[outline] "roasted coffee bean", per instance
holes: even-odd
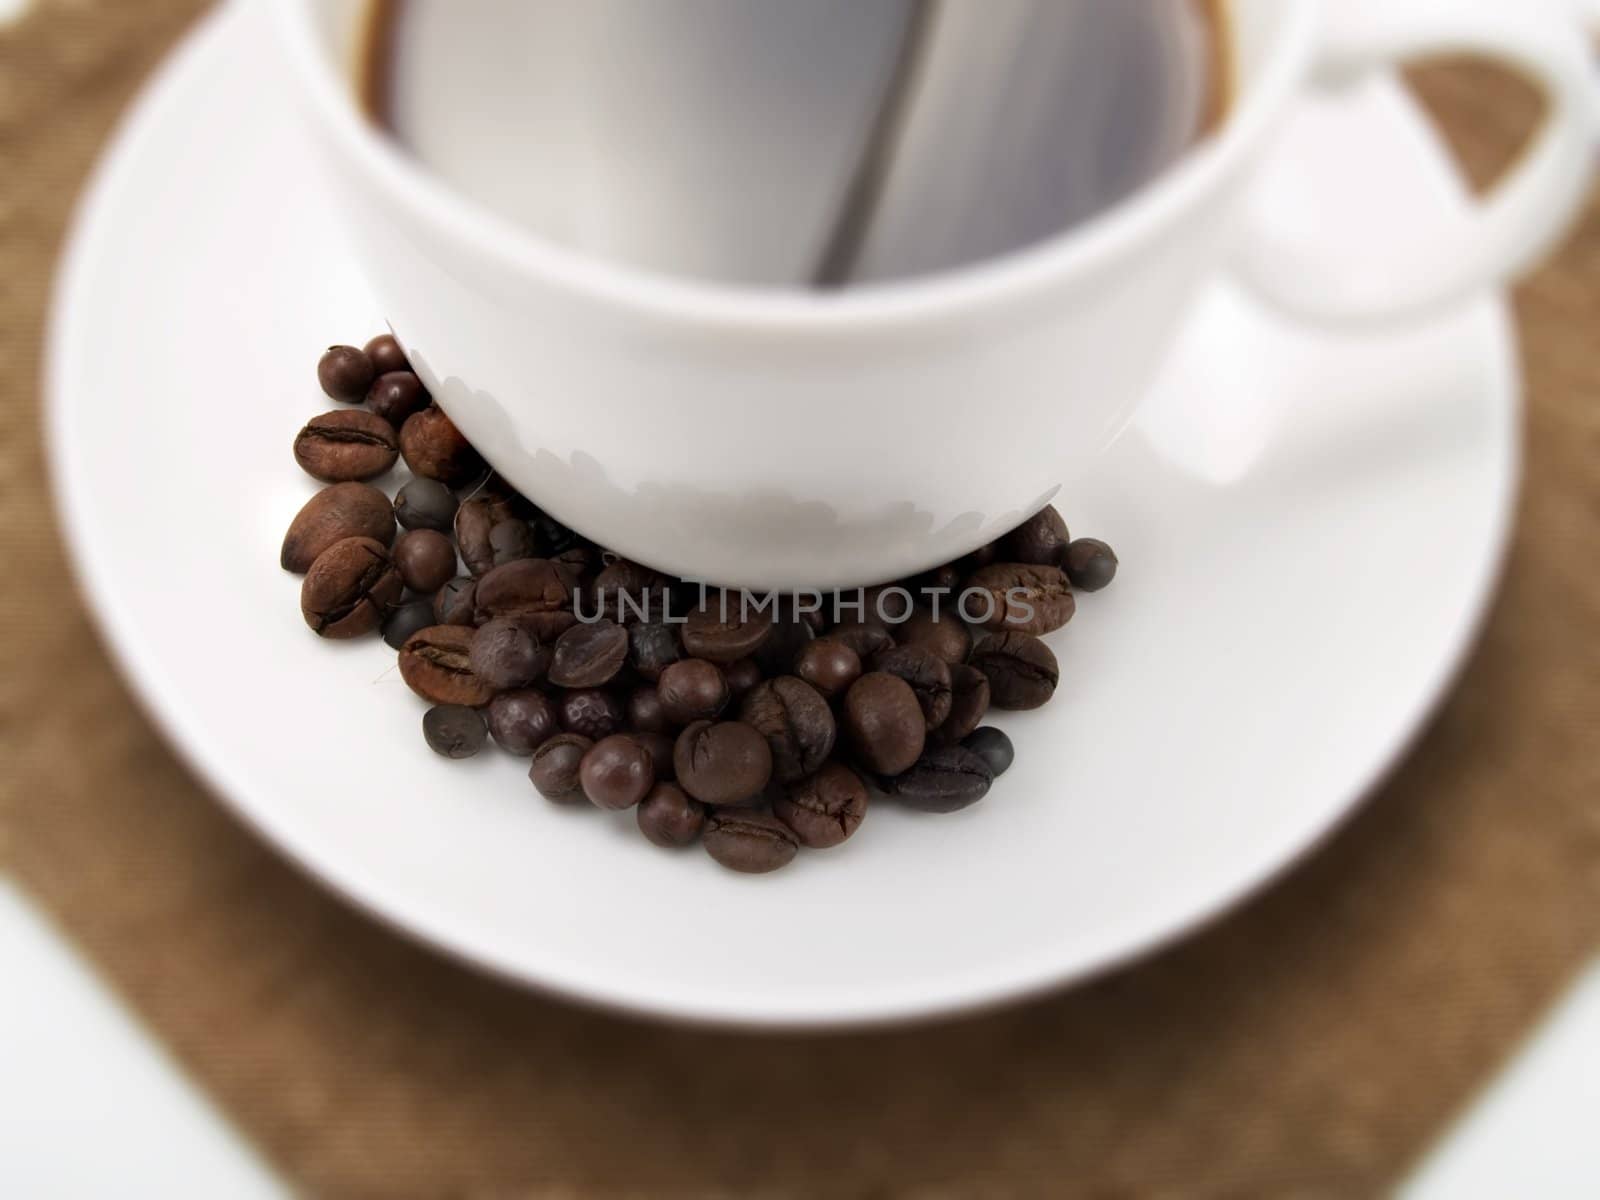
[[[776,676],[794,673],[797,656],[815,638],[815,631],[807,620],[797,612],[794,598],[790,595],[779,598],[776,614],[773,619],[771,632],[752,656],[764,676]]]
[[[975,647],[970,663],[989,679],[992,703],[997,709],[1028,710],[1040,707],[1052,697],[1059,681],[1059,668],[1055,655],[1045,643],[1030,634],[1013,632],[987,635]]]
[[[488,728],[496,743],[511,754],[525,757],[532,754],[542,744],[560,732],[560,720],[555,704],[542,692],[529,688],[499,693],[490,703],[488,709]]]
[[[374,367],[368,355],[360,349],[346,345],[336,345],[328,348],[318,362],[317,373],[319,384],[326,395],[333,399],[347,403],[359,403],[364,397],[374,377]]]
[[[952,704],[952,691],[950,667],[946,662],[931,651],[921,646],[907,645],[892,648],[877,655],[871,661],[873,670],[898,676],[911,686],[921,707],[928,730],[938,729],[949,716]]]
[[[470,651],[475,631],[459,626],[445,625],[427,628],[413,635],[401,649],[398,660],[399,670],[403,680],[418,696],[437,704],[458,704],[475,707],[487,704],[493,697],[495,689],[471,670]]]
[[[602,686],[615,678],[626,660],[629,644],[627,632],[612,620],[603,620],[592,623],[574,625],[556,640],[548,678],[553,685],[569,688],[588,688]]]
[[[381,375],[395,371],[411,371],[410,363],[394,335],[385,333],[377,336],[368,341],[363,349],[369,360],[375,373]]]
[[[668,782],[657,783],[637,809],[637,823],[644,836],[655,845],[671,848],[689,845],[699,838],[706,821],[707,808],[692,799],[678,785]]]
[[[922,647],[952,666],[966,661],[972,646],[971,631],[955,610],[956,597],[941,597],[940,611],[937,619],[930,609],[918,608],[907,621],[893,628],[892,632],[899,644]]]
[[[993,773],[983,759],[963,746],[951,745],[930,748],[910,770],[896,777],[890,786],[891,794],[908,806],[925,812],[948,813],[968,807],[985,797],[993,782]]]
[[[458,505],[455,495],[439,481],[418,477],[409,481],[398,490],[393,505],[395,517],[405,529],[431,529],[447,534],[451,532]]]
[[[666,733],[670,726],[656,686],[640,686],[630,693],[626,707],[629,728],[637,732]]]
[[[602,809],[620,811],[634,806],[644,799],[655,783],[654,767],[649,754],[635,739],[625,734],[616,734],[597,741],[580,762],[580,781],[585,794],[591,802]]]
[[[1104,542],[1094,538],[1081,538],[1071,543],[1067,551],[1065,569],[1073,586],[1087,592],[1095,592],[1107,586],[1114,580],[1119,562],[1111,547]]]
[[[742,701],[739,714],[740,720],[754,728],[765,737],[771,750],[773,778],[784,783],[794,782],[819,770],[832,752],[836,738],[836,725],[827,701],[810,685],[795,676],[781,676],[757,685]]]
[[[662,709],[668,721],[677,726],[685,726],[696,721],[713,719],[726,708],[732,696],[722,669],[703,659],[681,659],[669,665],[661,672],[657,684],[657,690]]]
[[[849,647],[863,663],[869,660],[878,653],[895,645],[893,636],[886,626],[874,620],[864,620],[850,616],[845,620],[835,623],[825,637]]]
[[[956,592],[959,592],[964,576],[960,568],[955,563],[949,563],[931,569],[914,580],[911,589],[916,596],[923,597],[936,592],[941,600],[941,613],[945,606],[955,604]]]
[[[447,758],[461,759],[475,756],[483,748],[487,731],[483,715],[475,708],[458,705],[436,705],[425,712],[423,719],[424,738],[434,751]]]
[[[390,504],[384,493],[368,485],[356,482],[343,482],[320,489],[298,512],[286,533],[280,552],[280,564],[285,570],[303,574],[321,553],[335,542],[350,537],[368,537],[387,547],[394,539],[394,519]]]
[[[314,478],[328,482],[362,481],[381,475],[393,466],[399,453],[393,428],[380,418],[363,410],[335,410],[312,418],[301,430],[294,440],[294,456],[299,465]]]
[[[527,515],[534,528],[542,554],[548,557],[558,557],[571,547],[587,544],[581,536],[554,517],[540,509],[534,508]]]
[[[484,462],[442,410],[434,407],[413,414],[404,422],[399,435],[399,451],[414,474],[437,480],[451,487],[463,486],[480,476],[485,470]]]
[[[815,774],[790,784],[773,804],[773,813],[794,832],[800,843],[806,847],[820,849],[837,846],[853,834],[862,822],[868,806],[868,793],[865,785],[856,773],[838,762],[828,762]]]
[[[964,580],[972,573],[1000,560],[1001,541],[997,540],[981,546],[955,563],[959,575]]]
[[[675,778],[694,799],[710,805],[734,805],[760,794],[772,777],[772,756],[767,740],[754,728],[741,722],[714,722],[704,720],[693,723],[678,736],[674,751]]]
[[[724,867],[743,873],[760,874],[778,869],[792,861],[798,852],[798,840],[792,830],[776,818],[763,811],[738,808],[720,808],[709,813],[702,837],[704,846],[712,858]]]
[[[1066,523],[1054,506],[1048,506],[1015,529],[1001,540],[1001,552],[1010,562],[1046,566],[1062,566],[1068,545],[1071,539]]]
[[[496,616],[512,616],[524,621],[546,642],[552,642],[577,621],[571,610],[571,587],[567,576],[555,563],[544,559],[522,559],[494,568],[483,576],[476,591],[476,614],[480,623]]]
[[[1068,623],[1075,611],[1075,602],[1068,577],[1060,568],[1022,564],[993,564],[973,574],[966,583],[969,593],[964,611],[979,624],[992,631],[1011,631],[1039,635],[1055,631]],[[988,593],[989,603],[971,593]]]
[[[987,714],[991,703],[990,685],[986,676],[976,668],[965,663],[950,667],[952,701],[950,713],[938,730],[940,740],[946,743],[960,743],[977,728]]]
[[[377,629],[389,607],[399,600],[403,586],[384,545],[372,538],[354,537],[337,541],[318,556],[304,578],[301,591],[301,612],[308,626],[320,636],[338,639],[356,637]]]
[[[624,625],[660,619],[665,615],[669,581],[656,572],[625,559],[619,559],[602,568],[594,583],[594,606],[598,614]]]
[[[896,775],[910,768],[922,754],[928,733],[923,710],[912,687],[898,676],[884,672],[871,672],[862,676],[846,692],[843,708],[843,723],[851,745],[867,767],[881,775]]]
[[[559,701],[558,708],[563,728],[569,732],[577,733],[596,741],[621,731],[626,720],[622,705],[611,693],[601,689],[581,689],[565,693]]]
[[[514,561],[536,557],[535,537],[531,526],[521,518],[514,517],[499,522],[490,530],[488,539],[491,552],[493,565],[498,566]]]
[[[961,744],[965,748],[979,757],[986,765],[994,777],[998,778],[1010,768],[1014,760],[1014,748],[1010,739],[1003,731],[994,726],[980,727],[966,737]]]
[[[643,679],[656,682],[665,668],[681,658],[681,651],[675,627],[662,622],[640,622],[629,627],[630,648],[628,663]]]
[[[670,780],[675,776],[675,766],[673,761],[674,747],[674,739],[664,733],[650,732],[636,732],[631,734],[649,754],[653,763],[656,780]]]
[[[795,674],[815,688],[830,701],[842,695],[862,673],[862,663],[857,653],[842,641],[829,636],[812,642],[801,651],[796,660]]]
[[[758,612],[744,605],[741,593],[710,593],[704,602],[688,613],[680,630],[680,637],[686,653],[722,665],[753,655],[771,633],[772,623],[770,614],[766,611]]]
[[[433,610],[437,624],[472,627],[475,623],[476,581],[468,576],[461,576],[447,582],[436,594],[433,601]]]
[[[496,566],[494,545],[491,539],[493,531],[500,523],[513,519],[513,503],[509,497],[485,489],[461,503],[455,514],[453,528],[462,559],[472,575],[482,577]]]
[[[457,562],[456,549],[448,537],[438,531],[422,529],[407,531],[398,538],[393,549],[394,562],[406,586],[416,593],[434,594],[455,576]]]
[[[860,599],[865,619],[888,627],[892,635],[896,626],[908,619],[916,609],[916,598],[909,589],[897,584],[884,584],[861,590],[857,595],[846,594],[851,600]]]
[[[432,602],[427,599],[418,599],[402,603],[389,610],[383,621],[382,628],[382,638],[391,648],[398,650],[416,633],[437,623]]]
[[[753,658],[743,658],[726,665],[722,670],[728,685],[731,702],[737,703],[763,679],[761,669]]]
[[[530,686],[544,679],[551,664],[551,652],[525,625],[513,618],[494,618],[476,630],[470,650],[470,664],[474,673],[486,683],[497,689],[521,688]]]
[[[598,554],[594,548],[584,543],[575,543],[551,554],[550,560],[563,570],[576,591],[581,582],[587,580],[593,575],[598,564]]]
[[[546,740],[533,751],[529,777],[536,790],[547,799],[557,803],[570,804],[583,802],[585,798],[580,779],[581,763],[594,743],[590,738],[571,732],[557,735]]]
[[[408,370],[399,370],[379,375],[366,394],[366,405],[370,411],[399,428],[414,414],[428,408],[432,399],[416,375]]]

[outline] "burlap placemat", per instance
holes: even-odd
[[[649,1027],[524,994],[442,961],[347,909],[268,852],[197,787],[147,725],[110,669],[74,595],[47,497],[37,442],[40,315],[70,201],[123,100],[197,8],[195,0],[43,0],[41,11],[0,34],[0,143],[6,170],[0,238],[0,629],[0,866],[29,889],[290,1181],[328,1196],[803,1194],[1375,1195],[1393,1181],[1491,1072],[1600,940],[1600,569],[1600,205],[1571,246],[1519,296],[1530,386],[1528,481],[1518,542],[1493,622],[1459,688],[1408,762],[1330,847],[1246,910],[1165,956],[1073,993],[979,1019],[867,1036],[755,1038]],[[1491,170],[1532,111],[1522,89],[1453,70],[1425,80],[1479,174]]]

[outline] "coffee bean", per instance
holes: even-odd
[[[547,739],[533,751],[529,777],[536,790],[547,799],[557,803],[570,804],[583,802],[585,798],[580,779],[581,763],[594,743],[590,738],[574,733],[563,733]]]
[[[686,726],[696,721],[714,719],[725,709],[731,699],[729,687],[722,671],[714,664],[702,659],[681,659],[669,665],[661,672],[657,685],[658,697],[667,720],[676,726]]]
[[[402,583],[383,544],[372,538],[354,537],[337,541],[316,558],[304,578],[301,590],[301,612],[308,626],[320,636],[337,639],[356,637],[378,628],[388,608],[401,597]]]
[[[1087,592],[1096,592],[1107,586],[1114,580],[1119,562],[1111,547],[1104,542],[1094,538],[1081,538],[1071,543],[1066,554],[1066,571],[1073,586]]]
[[[301,429],[294,442],[294,458],[309,475],[327,482],[362,481],[382,475],[394,465],[398,452],[394,430],[382,419],[363,410],[335,410],[313,418]]]
[[[368,485],[356,482],[343,482],[320,489],[298,512],[286,533],[280,553],[280,564],[285,570],[303,574],[321,553],[335,542],[350,537],[370,538],[387,547],[394,539],[394,520],[390,504],[384,493]]]
[[[498,615],[516,617],[533,629],[544,642],[552,642],[577,621],[571,610],[571,588],[565,573],[551,561],[543,559],[522,559],[494,568],[483,576],[476,591],[476,615],[480,623]]]
[[[836,737],[836,725],[826,700],[810,685],[793,676],[781,676],[758,685],[747,694],[740,707],[740,720],[765,736],[771,751],[773,778],[786,784],[817,772],[833,751]]]
[[[555,704],[542,692],[530,688],[501,692],[490,703],[488,709],[488,728],[496,743],[509,753],[524,757],[532,754],[541,745],[560,731],[559,717]]]
[[[915,610],[916,602],[914,594],[908,589],[896,584],[886,584],[860,590],[860,598],[865,619],[885,626],[893,633],[895,627],[907,620]]]
[[[624,625],[661,619],[665,611],[669,582],[658,573],[625,559],[618,559],[600,572],[594,583],[595,607],[597,613]]]
[[[893,776],[910,768],[921,755],[926,741],[927,728],[923,710],[912,687],[897,675],[881,672],[863,674],[848,690],[844,700],[843,723],[851,744],[866,765],[878,774]]]
[[[550,560],[563,570],[576,592],[581,584],[592,576],[598,563],[598,554],[594,547],[581,543],[576,543],[556,552],[550,552]]]
[[[699,838],[706,821],[707,808],[692,799],[678,785],[668,782],[656,784],[637,809],[637,823],[644,836],[655,845],[671,848],[689,845]]]
[[[790,784],[773,805],[773,814],[792,830],[801,844],[810,848],[823,849],[839,845],[854,833],[863,820],[868,804],[868,792],[862,780],[850,769],[836,762],[828,762],[815,774]]]
[[[762,674],[761,669],[753,658],[743,658],[726,665],[722,670],[728,685],[731,702],[737,703],[754,687],[761,682]]]
[[[928,731],[936,729],[949,717],[952,703],[951,673],[948,664],[932,652],[920,646],[906,645],[885,650],[873,658],[871,664],[874,671],[896,675],[911,686],[921,707]]]
[[[940,613],[936,619],[930,609],[918,608],[908,620],[893,628],[893,634],[899,644],[923,647],[950,665],[966,662],[972,646],[972,632],[954,610],[956,596],[941,597]]]
[[[593,623],[573,625],[556,640],[548,678],[553,685],[569,688],[586,688],[602,686],[615,678],[625,662],[629,646],[628,633],[613,621],[604,620]]]
[[[950,813],[967,807],[984,798],[993,782],[994,775],[983,759],[965,747],[951,745],[930,748],[910,770],[896,777],[890,786],[891,794],[908,806],[925,812]]]
[[[739,872],[757,874],[773,871],[792,862],[798,851],[798,840],[792,830],[774,817],[762,811],[737,808],[722,808],[709,812],[702,837],[707,852],[720,865]]]
[[[974,649],[971,664],[983,673],[989,680],[992,704],[999,709],[1028,710],[1040,707],[1052,697],[1059,681],[1059,667],[1053,651],[1038,638],[1026,633],[1011,632],[985,636]]]
[[[851,616],[847,619],[836,623],[828,633],[827,638],[850,648],[864,664],[878,653],[895,645],[893,636],[885,625],[874,620],[859,619]]]
[[[648,732],[634,732],[632,735],[651,757],[657,780],[671,780],[675,773],[675,765],[673,761],[674,747],[674,739],[664,733]]]
[[[402,603],[388,611],[382,625],[382,638],[392,649],[399,650],[416,633],[437,623],[432,602],[426,599],[418,599]]]
[[[993,564],[974,573],[966,583],[970,592],[988,592],[991,603],[986,605],[980,597],[967,600],[966,613],[986,628],[995,631],[1013,631],[1037,635],[1055,631],[1068,623],[1076,610],[1069,579],[1060,568],[1022,564]]]
[[[962,746],[980,758],[996,778],[1004,774],[1011,766],[1014,760],[1014,748],[1010,739],[1003,731],[995,727],[987,726],[976,730],[963,739]]]
[[[1061,567],[1071,538],[1066,523],[1054,506],[1048,506],[1015,529],[1001,540],[1001,554],[1014,563]]]
[[[704,602],[689,613],[680,629],[680,638],[687,654],[720,664],[726,664],[753,654],[771,633],[772,623],[770,613],[742,609],[740,593],[710,593]]]
[[[463,502],[456,511],[453,524],[455,537],[463,560],[472,575],[482,577],[496,566],[494,545],[491,539],[493,531],[500,523],[514,518],[512,501],[509,497],[485,490]]]
[[[733,805],[757,795],[767,786],[772,776],[772,756],[766,737],[743,722],[714,722],[703,720],[692,724],[679,735],[674,750],[675,775],[679,784],[695,799],[710,805]]]
[[[609,692],[599,689],[581,689],[565,693],[559,702],[558,708],[563,728],[569,732],[577,733],[596,741],[621,731],[626,719],[621,703]]]
[[[476,581],[469,577],[461,576],[447,582],[436,594],[433,601],[433,610],[437,624],[472,627],[475,623]]]
[[[634,689],[629,696],[626,707],[629,728],[637,732],[667,733],[669,723],[657,689],[653,686],[643,686]]]
[[[815,632],[807,620],[798,614],[793,596],[786,596],[779,599],[777,613],[773,619],[771,632],[752,656],[762,674],[770,677],[793,673],[798,655],[815,638]]]
[[[398,370],[379,375],[366,394],[366,404],[370,411],[399,428],[413,415],[427,408],[432,399],[416,375],[408,370]]]
[[[991,701],[990,685],[987,677],[978,669],[966,663],[950,667],[952,701],[950,713],[938,730],[941,740],[946,743],[959,743],[975,730],[987,714]]]
[[[603,809],[618,811],[633,807],[649,793],[655,782],[654,766],[647,751],[633,738],[625,734],[616,734],[600,740],[585,754],[580,765],[580,780],[584,793],[592,803]]]
[[[658,680],[663,670],[681,657],[681,651],[675,627],[662,622],[639,622],[628,627],[630,640],[629,665],[643,678],[653,682]]]
[[[406,531],[396,542],[393,551],[394,562],[406,586],[416,593],[434,594],[454,577],[457,563],[456,549],[450,539],[438,531],[422,529]]]
[[[434,407],[413,414],[404,422],[399,435],[399,451],[414,474],[437,480],[453,488],[465,485],[482,474],[485,468],[483,461],[442,410]]]
[[[930,593],[938,593],[941,601],[941,613],[947,604],[954,604],[956,594],[959,590],[964,577],[962,570],[955,563],[949,563],[931,569],[915,579],[910,587],[914,594],[924,596]]]
[[[844,642],[829,636],[812,642],[801,651],[796,660],[795,674],[815,688],[826,698],[830,700],[840,697],[863,672],[860,656]]]
[[[427,710],[423,718],[424,739],[434,751],[447,758],[460,759],[474,756],[482,749],[486,736],[486,728],[483,716],[477,709],[459,705],[437,705]]]
[[[997,540],[981,546],[954,563],[960,576],[964,580],[974,572],[1000,560],[1001,541]]]
[[[368,355],[361,350],[347,345],[336,345],[328,348],[318,362],[317,373],[319,384],[326,395],[333,399],[351,404],[358,403],[363,399],[374,376],[374,367]]]
[[[430,529],[445,533],[451,533],[458,505],[455,495],[439,481],[418,477],[409,481],[398,490],[394,502],[394,516],[405,529]]]
[[[381,375],[395,371],[409,371],[411,367],[403,350],[394,335],[385,333],[377,336],[368,341],[363,348],[376,374]]]
[[[536,558],[536,547],[533,529],[524,519],[513,517],[496,523],[489,532],[488,540],[494,567],[515,561]]]
[[[556,558],[571,548],[582,546],[587,550],[587,543],[577,533],[544,511],[530,506],[530,511],[526,514],[535,532],[541,552],[546,557]]]
[[[470,650],[470,665],[474,673],[487,684],[498,689],[527,687],[544,679],[551,662],[551,653],[525,625],[513,618],[493,618],[475,631]]]
[[[401,649],[398,660],[399,670],[403,680],[418,696],[437,704],[458,704],[475,707],[486,704],[493,698],[494,688],[474,674],[470,665],[470,651],[475,631],[459,626],[446,625],[427,628],[413,635]]]

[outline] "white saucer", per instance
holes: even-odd
[[[523,762],[492,752],[464,765],[436,759],[420,739],[421,705],[400,682],[380,641],[338,646],[313,638],[297,614],[297,581],[276,566],[283,529],[312,488],[288,453],[294,430],[322,407],[313,364],[328,341],[366,338],[382,321],[343,252],[250,9],[227,7],[176,52],[126,123],[86,198],[61,278],[50,349],[49,426],[58,494],[84,584],[109,642],[155,718],[202,778],[279,848],[360,905],[441,948],[513,979],[606,1005],[679,1018],[763,1026],[885,1021],[964,1009],[1058,986],[1154,948],[1235,903],[1319,841],[1393,761],[1451,677],[1483,612],[1507,534],[1516,476],[1517,379],[1506,309],[1491,295],[1430,330],[1343,342],[1274,324],[1219,287],[1134,432],[1060,502],[1075,530],[1112,540],[1125,566],[1114,588],[1083,600],[1075,623],[1055,639],[1066,682],[1048,711],[1003,721],[1018,743],[1019,763],[981,806],[947,818],[877,808],[851,843],[763,879],[729,875],[698,852],[661,852],[636,835],[631,816],[554,809],[531,792]],[[1264,196],[1340,227],[1380,212],[1362,236],[1402,239],[1460,203],[1460,188],[1418,114],[1391,84],[1302,115],[1288,139],[1296,162]]]

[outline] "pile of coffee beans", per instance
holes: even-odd
[[[507,753],[529,759],[532,787],[551,803],[635,811],[641,833],[661,847],[701,843],[716,862],[742,872],[769,872],[792,861],[801,849],[834,847],[856,833],[870,804],[882,799],[927,812],[953,812],[979,802],[1013,762],[1013,744],[1000,729],[982,724],[990,708],[1028,710],[1049,702],[1061,679],[1055,654],[1041,638],[1072,620],[1078,592],[1098,591],[1116,576],[1116,554],[1101,540],[1073,538],[1053,506],[963,559],[912,579],[844,593],[761,596],[709,588],[618,557],[543,512],[494,474],[428,394],[394,337],[382,334],[361,347],[332,346],[317,364],[322,391],[346,406],[311,418],[293,441],[294,459],[325,486],[296,515],[283,541],[280,565],[303,576],[300,607],[307,625],[322,638],[351,638],[381,631],[409,688],[430,705],[421,719],[424,742],[445,758],[470,758],[491,739]],[[391,498],[370,483],[403,459],[412,476]]]

